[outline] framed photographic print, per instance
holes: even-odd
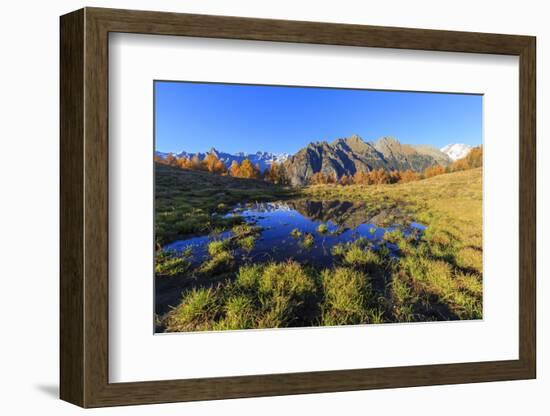
[[[90,8],[61,16],[61,399],[86,407],[296,394],[535,378],[536,372],[535,295],[535,37]]]

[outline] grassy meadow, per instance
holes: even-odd
[[[157,308],[157,332],[168,332],[384,323],[474,319],[482,318],[482,169],[478,168],[443,174],[423,180],[387,185],[312,185],[301,188],[279,186],[265,181],[236,178],[180,169],[156,163],[156,250],[155,274],[156,300],[167,307]],[[237,262],[235,253],[251,251],[262,237],[262,229],[237,215],[225,216],[236,204],[265,201],[297,201],[301,200],[362,202],[373,213],[381,211],[399,213],[400,218],[427,226],[421,235],[403,233],[398,229],[386,232],[378,245],[362,237],[333,246],[330,251],[334,263],[329,267],[294,260]],[[193,262],[193,249],[176,252],[165,250],[164,246],[174,240],[230,232],[226,238],[214,239],[208,243],[205,257],[199,262]],[[322,222],[313,233],[295,229],[289,237],[297,240],[305,251],[320,236],[330,233],[328,226]],[[398,256],[392,251],[388,247],[397,247]],[[391,224],[391,216],[385,220]]]
[[[155,163],[155,232],[157,248],[181,236],[210,233],[228,229],[241,222],[237,219],[224,218],[223,214],[227,213],[232,206],[238,203],[254,201],[266,201],[287,198],[292,195],[289,188],[279,187],[262,180],[247,179],[216,175],[199,171],[185,170],[159,163]]]

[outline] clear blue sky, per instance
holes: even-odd
[[[294,153],[312,141],[332,140],[357,134],[367,141],[372,141],[384,136],[391,136],[406,144],[427,144],[439,148],[450,143],[464,143],[478,146],[482,141],[482,95],[472,95],[315,88],[174,82],[155,81],[155,128],[156,150],[167,152],[205,152],[212,147],[229,153],[265,151]]]

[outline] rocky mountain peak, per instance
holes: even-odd
[[[417,150],[414,146],[401,144],[398,140],[392,137],[383,137],[374,142],[367,142],[357,135],[353,135],[347,138],[339,138],[330,143],[324,142],[312,142],[288,159],[284,164],[292,184],[298,186],[307,183],[315,173],[332,174],[339,178],[345,175],[351,176],[360,171],[367,172],[375,169],[396,170],[412,170],[420,172],[428,167],[438,164],[446,167],[451,161],[448,157],[435,148],[421,148]]]

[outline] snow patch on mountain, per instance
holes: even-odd
[[[451,144],[447,145],[440,149],[440,151],[448,155],[453,161],[466,157],[470,152],[472,150],[472,146],[465,144],[460,143]]]

